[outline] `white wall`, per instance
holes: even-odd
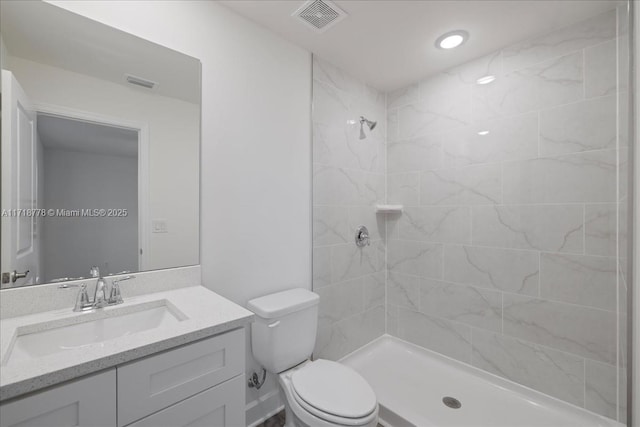
[[[50,104],[147,125],[149,132],[149,150],[148,154],[149,172],[149,218],[162,218],[167,220],[169,233],[149,234],[149,247],[146,251],[145,269],[163,268],[197,264],[199,260],[198,229],[199,213],[197,207],[199,195],[198,190],[199,147],[198,134],[199,110],[197,105],[172,98],[145,93],[124,86],[16,57],[10,56],[10,68],[32,101],[37,104]]]
[[[198,58],[202,61],[201,258],[204,285],[240,304],[244,304],[250,298],[295,286],[310,288],[311,264],[311,216],[310,209],[311,187],[310,117],[311,95],[311,59],[309,53],[213,2],[183,1],[76,2],[72,1],[53,1],[53,3],[125,31]],[[273,398],[261,405],[249,404],[248,423],[270,410]],[[274,391],[274,380],[258,392],[248,390],[247,403]],[[248,357],[247,372],[252,372],[256,363]]]
[[[43,282],[62,277],[87,277],[89,268],[93,265],[99,266],[104,275],[126,271],[138,271],[138,184],[138,157],[123,157],[45,148],[43,157],[44,169],[44,188],[41,187],[40,197],[44,198],[44,207],[55,209],[82,209],[87,208],[128,209],[127,217],[46,217],[42,222],[42,237],[43,264],[45,273]]]
[[[640,88],[640,76],[637,65],[640,58],[640,9],[636,2],[632,3],[634,44],[632,52],[634,56],[632,65],[632,69],[635,74],[633,78],[634,93],[632,93],[634,105],[634,146],[632,150],[634,154],[634,173],[633,200],[634,205],[633,220],[633,258],[634,262],[631,293],[633,300],[631,340],[632,338],[632,367],[631,372],[633,376],[631,380],[632,384],[631,426],[640,427],[640,307],[640,249],[638,245],[640,238],[640,172],[638,167],[640,163],[640,146],[638,136],[640,132],[640,104],[638,96],[638,88]]]
[[[7,61],[8,57],[8,52],[3,39],[0,35],[0,68],[6,68]]]

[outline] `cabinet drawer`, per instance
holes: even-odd
[[[204,427],[245,426],[244,398],[245,375],[243,374],[165,409],[129,425],[128,427]]]
[[[111,370],[58,386],[0,406],[0,426],[5,427],[19,426],[24,427],[77,426],[116,427],[116,375],[115,368]]]
[[[118,426],[124,426],[185,399],[242,373],[244,369],[245,350],[244,329],[239,329],[140,360],[117,367],[118,411]]]

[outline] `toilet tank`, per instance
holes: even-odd
[[[319,296],[309,290],[298,288],[272,294],[251,300],[247,303],[247,308],[255,313],[256,317],[254,322],[251,326],[251,334],[252,352],[256,360],[268,371],[274,373],[279,373],[299,364],[310,357],[315,345],[318,317],[318,310]]]

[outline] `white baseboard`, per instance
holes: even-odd
[[[280,398],[279,388],[270,391],[260,398],[249,403],[245,406],[247,427],[254,427],[263,422],[267,419],[284,409],[284,406]]]

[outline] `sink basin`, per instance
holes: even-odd
[[[183,314],[166,300],[160,300],[149,303],[99,310],[93,312],[46,323],[26,325],[18,328],[12,344],[5,356],[3,365],[10,365],[18,361],[38,358],[56,353],[82,349],[89,346],[99,345],[112,340],[152,329],[162,328],[177,324],[186,318]]]

